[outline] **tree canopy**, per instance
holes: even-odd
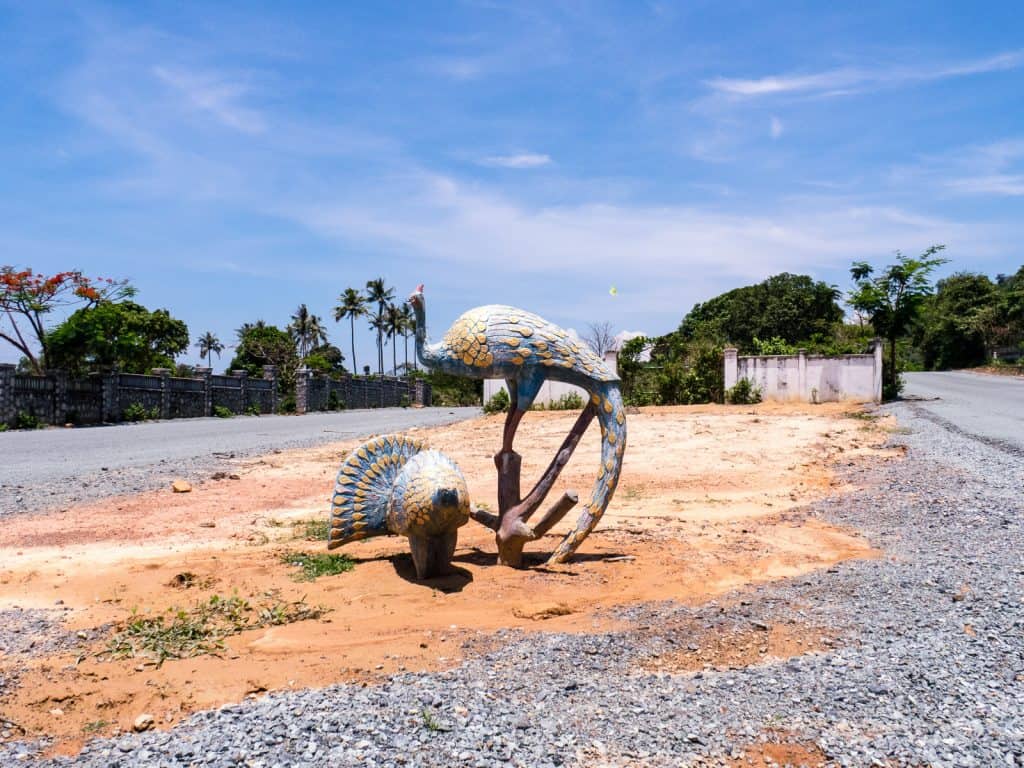
[[[174,367],[174,357],[187,349],[189,341],[188,328],[184,322],[173,317],[164,309],[150,310],[132,301],[111,302],[102,301],[94,306],[79,309],[46,335],[45,362],[47,368],[62,368],[76,374],[116,368],[126,373],[145,373],[156,367]]]
[[[760,283],[731,290],[694,307],[685,317],[676,333],[680,341],[687,343],[698,339],[737,346],[741,352],[756,352],[754,339],[778,339],[793,344],[829,334],[844,315],[837,301],[840,295],[838,289],[808,276],[782,273],[768,278]]]

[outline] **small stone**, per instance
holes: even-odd
[[[192,491],[192,487],[191,484],[184,480],[178,479],[172,482],[171,486],[174,493],[187,493]]]
[[[155,719],[153,715],[145,713],[138,716],[134,721],[132,727],[135,732],[142,732],[150,730],[155,724]]]
[[[216,523],[212,521],[207,521],[199,523],[199,527],[208,528],[212,528],[216,527]]]

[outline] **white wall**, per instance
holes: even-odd
[[[797,355],[775,356],[738,356],[736,349],[725,349],[724,368],[725,388],[730,389],[742,377],[761,390],[762,398],[766,400],[812,402],[845,401],[880,402],[882,377],[882,344],[876,340],[872,354],[834,356],[808,355],[802,349]]]

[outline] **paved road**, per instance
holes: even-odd
[[[961,372],[923,372],[905,374],[904,398],[921,399],[913,404],[919,411],[952,425],[968,435],[999,445],[1024,452],[1024,377],[999,376]]]
[[[85,500],[138,491],[160,486],[173,477],[200,478],[228,464],[232,458],[264,454],[277,450],[309,446],[367,435],[449,423],[479,415],[480,408],[397,409],[361,410],[294,416],[275,416],[191,419],[89,428],[0,433],[0,514],[63,507]]]

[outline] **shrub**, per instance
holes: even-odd
[[[760,388],[753,386],[749,379],[741,378],[734,386],[725,392],[725,402],[732,404],[752,404],[761,402],[762,398],[762,393]]]
[[[14,425],[15,429],[28,430],[42,429],[45,425],[33,414],[25,411],[20,411],[16,417]]]
[[[282,400],[279,405],[279,412],[286,414],[295,413],[297,409],[296,400],[294,395],[289,395]]]
[[[257,416],[261,415],[261,412],[259,406],[255,404],[250,404],[245,410],[245,414],[253,416]]]
[[[122,412],[122,417],[123,421],[136,422],[159,418],[159,408],[155,406],[151,409],[146,409],[142,403],[135,402],[128,405]]]
[[[232,418],[234,415],[233,411],[229,408],[222,405],[218,405],[213,407],[212,412],[215,417],[222,418]]]
[[[792,355],[797,353],[797,347],[778,336],[774,336],[767,340],[763,340],[754,335],[752,342],[754,354],[760,356],[783,355]]]
[[[9,427],[9,425],[5,423],[0,423],[0,432],[4,432],[8,431]]]
[[[488,414],[492,414],[509,411],[510,401],[508,393],[505,389],[499,389],[483,407],[484,412]]]
[[[328,410],[340,410],[345,408],[344,402],[340,398],[336,390],[332,388],[329,393],[327,405]]]
[[[411,403],[410,397],[406,394],[403,394],[400,399],[400,407],[405,408],[410,407]]]

